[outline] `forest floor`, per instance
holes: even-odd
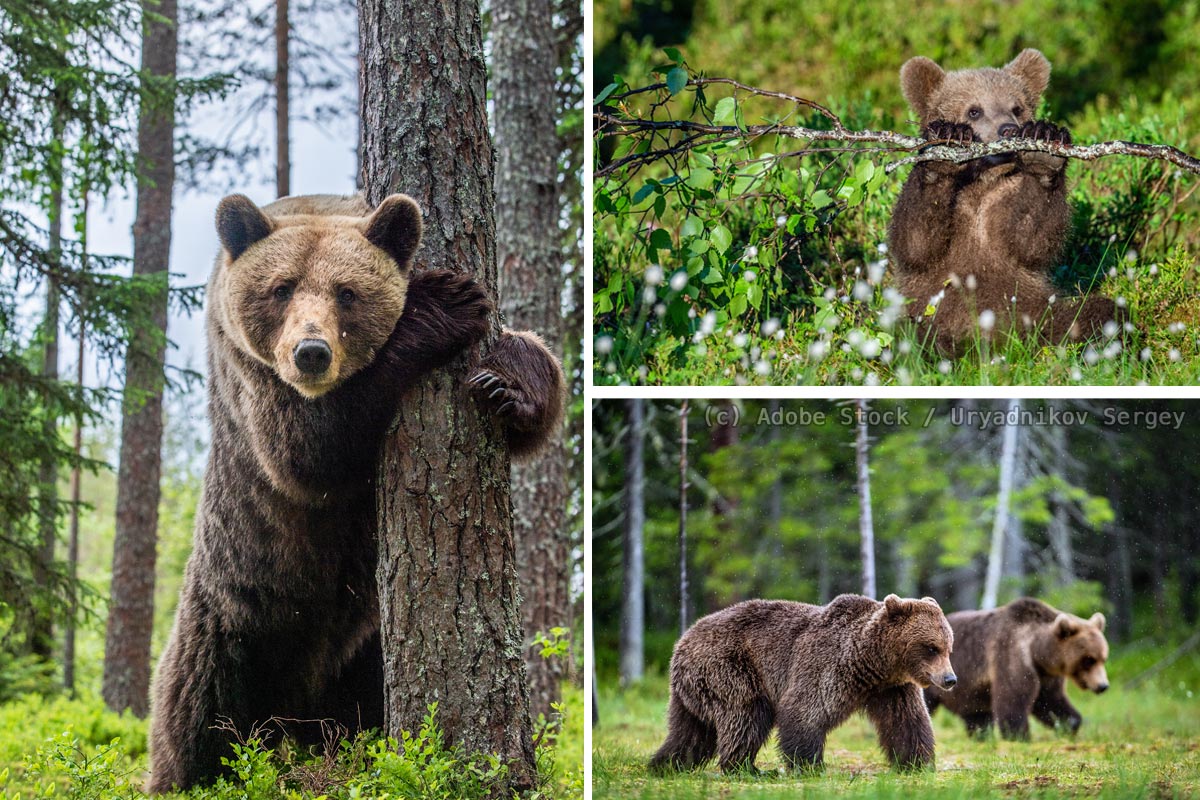
[[[664,675],[651,676],[630,691],[615,691],[613,682],[600,683],[600,724],[593,729],[593,798],[648,798],[767,800],[771,798],[1028,798],[1200,798],[1200,654],[1194,654],[1134,690],[1124,683],[1157,657],[1144,651],[1108,662],[1113,687],[1103,696],[1086,695],[1072,686],[1067,692],[1086,720],[1073,740],[1033,723],[1032,742],[978,741],[967,736],[960,720],[942,709],[933,715],[937,749],[937,771],[903,775],[890,770],[866,718],[858,714],[828,737],[823,775],[803,777],[784,772],[774,734],[755,762],[763,774],[730,777],[720,773],[714,761],[698,772],[659,777],[648,774],[645,764],[666,735],[665,716],[668,688]]]

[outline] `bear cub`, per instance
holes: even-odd
[[[1066,198],[1066,159],[1043,152],[1020,152],[980,158],[962,163],[933,161],[916,163],[904,185],[889,227],[889,250],[894,260],[899,291],[909,300],[909,316],[917,325],[918,334],[945,356],[962,356],[972,338],[1035,334],[1044,342],[1058,344],[1101,335],[1106,323],[1124,321],[1113,301],[1100,296],[1055,301],[1049,275],[1069,233],[1070,213]],[[902,93],[919,119],[923,137],[932,142],[989,142],[1013,137],[1071,144],[1068,129],[1032,117],[1049,82],[1050,64],[1041,52],[1027,48],[1005,67],[945,71],[928,57],[911,58],[900,71]]]
[[[933,765],[934,736],[921,688],[935,685],[950,689],[957,681],[950,662],[954,636],[938,604],[932,598],[904,599],[889,594],[882,602],[856,595],[841,595],[825,606],[783,601],[749,600],[698,620],[678,642],[671,659],[667,739],[649,763],[652,770],[697,768],[716,755],[723,770],[753,769],[754,758],[776,725],[782,757],[793,769],[821,768],[826,735],[859,709],[865,710],[876,729],[880,746],[895,766],[905,770]]]
[[[1051,728],[1060,726],[1072,734],[1079,729],[1083,718],[1065,695],[1065,680],[1070,677],[1082,690],[1103,693],[1109,686],[1105,665],[1110,650],[1103,634],[1106,619],[1099,612],[1086,620],[1059,611],[1036,599],[1022,598],[994,610],[954,612],[947,617],[955,637],[954,667],[960,683],[951,695],[931,686],[924,694],[931,712],[941,704],[964,719],[969,734],[985,737],[995,721],[1005,739],[1029,739],[1029,714]]]
[[[216,216],[221,248],[208,285],[206,317],[209,401],[212,442],[195,532],[173,629],[155,675],[150,743],[150,793],[187,788],[218,775],[235,733],[246,735],[257,725],[270,741],[287,732],[304,743],[322,743],[321,725],[299,720],[330,720],[350,732],[382,726],[384,690],[376,574],[377,530],[374,480],[380,446],[407,387],[486,337],[492,306],[482,286],[459,272],[411,269],[422,231],[421,210],[411,198],[393,194],[372,210],[361,197],[289,197],[260,208],[241,194],[223,199]],[[478,402],[503,421],[513,455],[530,454],[554,437],[561,423],[565,389],[560,364],[534,334],[505,332],[490,349],[470,380]]]

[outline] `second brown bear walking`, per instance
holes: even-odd
[[[864,709],[877,730],[880,745],[896,767],[907,769],[933,765],[934,735],[920,689],[934,684],[949,689],[957,682],[949,660],[954,636],[937,602],[930,598],[915,600],[890,595],[882,602],[858,595],[841,595],[825,606],[783,601],[750,600],[700,619],[677,643],[671,662],[668,737],[650,762],[651,769],[700,767],[716,754],[724,771],[750,768],[773,727],[778,725],[780,750],[789,767],[820,768],[826,736],[857,710]]]

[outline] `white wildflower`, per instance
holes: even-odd
[[[982,331],[990,331],[994,328],[996,320],[996,316],[993,310],[989,309],[985,309],[979,316],[979,326]]]
[[[688,273],[682,269],[673,274],[670,280],[670,288],[672,291],[679,292],[683,291],[687,287],[688,281]]]
[[[646,268],[644,275],[644,279],[647,285],[652,286],[657,286],[662,283],[664,276],[664,270],[662,266],[657,264],[652,264]]]

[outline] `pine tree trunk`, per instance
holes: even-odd
[[[497,0],[492,5],[491,36],[495,142],[497,169],[495,178],[497,239],[501,308],[510,327],[538,331],[555,354],[563,355],[562,277],[558,230],[561,212],[557,182],[558,140],[555,116],[557,105],[555,74],[557,56],[551,0]],[[513,523],[522,594],[526,665],[530,687],[531,714],[551,716],[551,704],[560,700],[566,658],[543,658],[531,640],[555,627],[570,629],[569,566],[569,534],[566,521],[567,489],[567,453],[558,441],[540,456],[525,464],[514,465],[512,473]]]
[[[687,494],[689,486],[687,475],[688,467],[688,420],[689,402],[685,398],[681,404],[680,410],[679,499],[679,524],[678,528],[679,560],[680,624],[680,635],[685,634],[690,624],[690,603],[687,540],[687,523],[688,503]]]
[[[289,11],[289,0],[276,0],[276,9],[274,33],[276,53],[276,68],[274,78],[276,102],[276,190],[278,198],[290,195],[290,169],[289,52],[290,34]]]
[[[1011,417],[1003,430],[1000,463],[999,487],[985,583],[980,608],[987,611],[996,607],[1004,557],[1006,537],[1009,524],[1010,501],[1014,479],[1018,428],[1016,423],[1021,407],[1021,400],[1013,399],[1008,402],[1007,411]]]
[[[860,550],[862,569],[862,592],[866,597],[876,598],[876,577],[873,521],[870,489],[869,448],[867,418],[867,401],[863,399],[855,400],[857,424],[856,447],[857,489],[860,508]]]
[[[142,166],[138,181],[133,270],[135,275],[163,275],[161,290],[151,311],[154,329],[139,329],[127,350],[125,391],[118,477],[112,584],[106,640],[102,694],[107,705],[115,711],[128,709],[141,718],[149,712],[150,650],[153,624],[156,547],[163,429],[162,400],[168,299],[166,274],[169,269],[172,199],[175,174],[174,143],[175,114],[173,102],[163,99],[153,103],[143,100],[138,127],[138,156]],[[178,8],[175,0],[144,0],[142,69],[149,74],[173,80],[176,73]]]
[[[406,395],[381,457],[378,498],[380,531],[379,598],[385,665],[386,724],[390,735],[417,728],[433,702],[438,703],[437,718],[450,742],[462,743],[468,751],[497,753],[509,763],[511,788],[531,787],[535,774],[528,692],[525,677],[510,494],[510,461],[497,423],[482,416],[464,386],[468,361],[464,358],[423,380]],[[426,4],[365,0],[360,5],[363,184],[372,205],[398,190],[412,195],[425,209],[425,236],[416,263],[467,272],[496,294],[493,153],[486,118],[486,79],[478,4],[463,0]]]
[[[644,494],[644,467],[643,448],[645,436],[644,400],[639,397],[625,401],[628,414],[627,446],[625,452],[625,500],[622,549],[623,570],[622,575],[622,610],[619,635],[619,676],[622,687],[642,680],[644,668],[644,613],[645,589],[643,536],[645,521]]]

